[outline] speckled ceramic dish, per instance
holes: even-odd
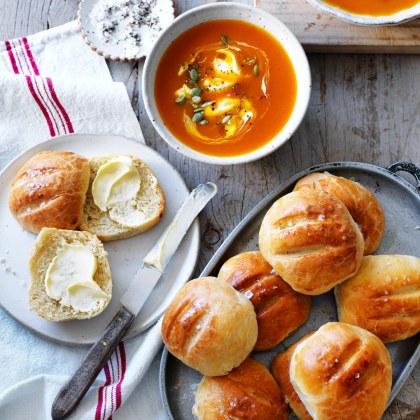
[[[391,15],[381,16],[371,16],[351,13],[331,5],[322,0],[306,0],[311,4],[318,9],[323,12],[353,24],[364,26],[389,26],[398,25],[413,19],[420,17],[420,3],[412,7]]]
[[[149,30],[144,42],[140,42],[138,47],[133,47],[127,48],[127,44],[113,42],[118,38],[114,37],[108,42],[104,42],[104,38],[98,29],[98,3],[105,3],[110,6],[116,0],[82,0],[79,5],[78,14],[78,20],[82,36],[85,41],[92,50],[108,59],[115,61],[137,61],[147,56],[152,48],[154,43],[161,31],[165,29],[174,20],[174,8],[172,0],[159,0],[155,7],[154,15],[158,14],[159,18],[159,24],[151,19],[148,20]],[[151,3],[150,0],[138,0],[139,4],[141,2],[146,6]],[[120,22],[122,18],[120,14],[119,18],[112,18],[113,24]],[[146,21],[147,15],[147,11],[142,16]],[[125,30],[126,25],[124,23],[121,30]],[[140,28],[139,24],[134,28]],[[148,26],[144,22],[143,26]],[[134,8],[130,7],[131,11]]]

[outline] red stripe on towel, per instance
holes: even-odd
[[[98,388],[98,401],[95,412],[95,420],[101,420],[103,408],[106,403],[106,398],[104,398],[104,396],[106,397],[106,393],[104,393],[104,389],[110,384],[110,378],[108,364],[106,364],[104,368],[106,379],[104,385]],[[105,403],[104,405],[104,401],[105,399]]]
[[[9,57],[13,70],[15,74],[19,74],[19,73],[14,55],[13,54],[12,48],[10,43],[7,39],[5,42],[6,48],[8,52]]]
[[[68,114],[65,109],[62,105],[57,96],[53,85],[52,79],[46,76],[46,80],[50,90],[52,98],[60,110],[65,120],[67,127],[69,133],[74,133],[74,129],[71,121]]]
[[[116,387],[116,411],[121,405],[122,400],[122,396],[121,389],[122,383],[125,377],[126,367],[126,358],[125,347],[123,342],[121,342],[118,347],[120,353],[121,359],[121,377]]]
[[[29,59],[31,64],[34,71],[34,74],[39,76],[40,74],[34,58],[29,45],[26,37],[23,37],[22,40]]]
[[[104,388],[103,387],[104,397],[103,412],[103,416],[104,420],[106,418],[107,404],[107,395],[108,387],[111,383],[111,379],[109,366],[112,364],[111,360],[110,359],[106,365],[105,364],[104,370],[106,378],[106,382]]]

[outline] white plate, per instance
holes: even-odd
[[[116,313],[120,306],[119,299],[140,266],[144,257],[170,222],[189,192],[183,180],[176,170],[156,152],[145,145],[120,136],[96,135],[73,135],[49,140],[30,149],[19,156],[0,173],[0,305],[13,317],[33,331],[53,340],[68,344],[83,345],[95,342]],[[28,309],[27,290],[29,279],[28,261],[36,235],[23,230],[13,217],[8,208],[8,194],[10,186],[19,169],[31,157],[41,150],[58,150],[75,152],[87,157],[113,153],[136,155],[146,163],[154,172],[164,192],[166,200],[166,209],[164,217],[157,225],[148,231],[133,238],[105,243],[105,248],[108,253],[113,281],[113,290],[111,302],[103,313],[89,320],[62,322],[47,322]],[[190,229],[166,271],[127,333],[126,338],[133,337],[148,328],[161,316],[177,291],[185,281],[189,280],[197,262],[199,246],[199,225],[197,220]]]

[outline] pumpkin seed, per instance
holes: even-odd
[[[191,99],[193,103],[197,104],[201,102],[202,100],[203,99],[199,96],[193,96]]]
[[[204,108],[213,104],[215,102],[209,101],[205,102],[201,105],[203,108]]]
[[[202,112],[198,112],[193,115],[192,121],[197,123],[204,119],[204,113]]]
[[[202,120],[198,123],[202,125],[208,124],[208,120],[202,119],[204,120]]]
[[[233,116],[229,114],[227,115],[222,119],[222,123],[225,124],[229,122],[232,117]]]
[[[192,68],[189,73],[189,74],[191,78],[194,82],[198,81],[199,77],[199,75],[198,71],[194,68]]]
[[[194,113],[201,112],[205,109],[202,107],[198,107],[193,110]]]
[[[195,88],[191,89],[190,94],[192,96],[196,96],[201,94],[202,90],[202,89],[198,87],[193,87]]]
[[[181,95],[177,97],[175,101],[178,104],[184,104],[186,101],[186,97],[183,95]]]
[[[222,37],[220,38],[222,43],[226,45],[229,45],[230,42],[228,37],[226,37],[228,36],[224,34],[220,36]]]
[[[259,65],[257,64],[255,64],[253,69],[253,73],[256,78],[259,74]]]

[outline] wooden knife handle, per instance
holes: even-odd
[[[84,396],[94,381],[101,370],[109,359],[125,333],[135,318],[126,308],[122,307],[108,326],[102,335],[90,349],[86,356],[77,370],[67,383],[63,387],[57,395],[53,403],[51,413],[53,420],[63,419],[69,415]]]

